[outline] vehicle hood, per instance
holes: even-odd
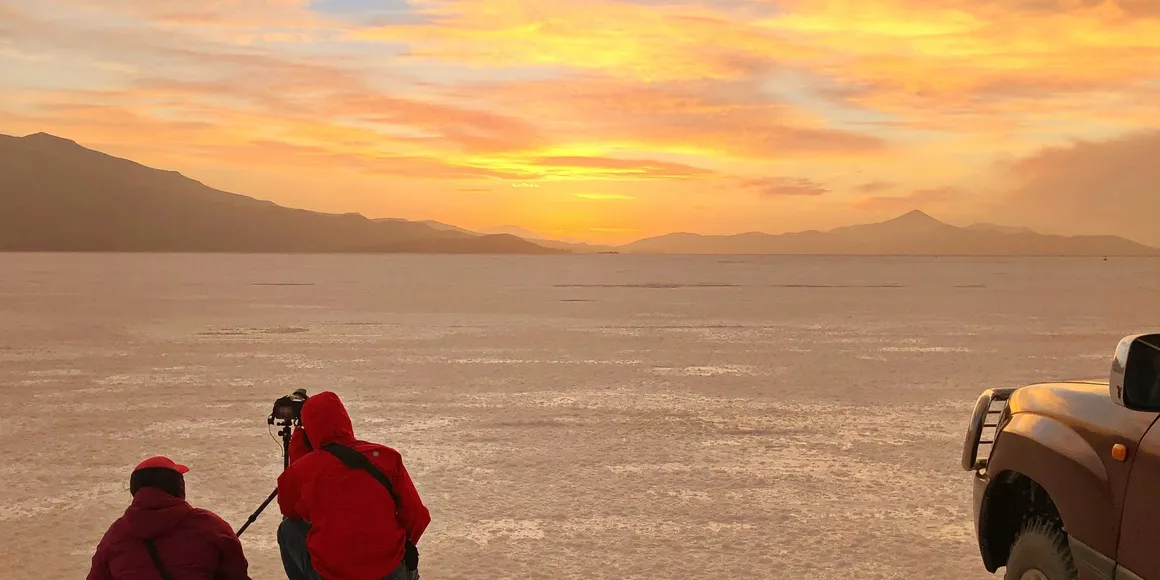
[[[1115,403],[1110,397],[1108,380],[1091,380],[1034,384],[1019,388],[1011,396],[1008,403],[1011,414],[1026,413],[1052,418],[1081,430],[1093,433],[1117,434],[1136,440],[1142,437],[1158,414],[1131,410]]]

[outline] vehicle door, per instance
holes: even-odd
[[[1116,580],[1160,580],[1160,422],[1154,422],[1136,448],[1125,496],[1117,554]]]

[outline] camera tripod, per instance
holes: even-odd
[[[275,421],[275,417],[272,413],[268,419],[269,425],[276,425],[280,427],[278,434],[282,439],[284,471],[289,465],[289,449],[293,428],[296,424],[300,424],[297,419],[288,418]],[[273,501],[277,494],[277,486],[268,497],[248,519],[246,523],[236,532],[236,536],[240,537],[245,530],[256,520],[264,509]]]

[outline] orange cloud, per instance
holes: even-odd
[[[602,171],[617,175],[656,178],[685,178],[718,176],[716,172],[684,164],[645,160],[586,157],[569,156],[539,158],[533,161],[534,165],[556,168],[570,168]]]
[[[629,200],[637,199],[635,197],[626,195],[618,194],[586,193],[579,193],[574,195],[579,198],[592,200],[603,201],[616,200],[614,201]]]
[[[760,86],[752,82],[735,82],[723,85],[696,83],[656,83],[644,85],[614,80],[587,79],[583,82],[559,81],[522,82],[472,87],[467,92],[484,95],[501,110],[520,110],[544,121],[562,139],[615,149],[632,149],[753,160],[799,157],[806,155],[836,156],[878,154],[889,149],[884,139],[873,135],[833,127],[777,99],[762,94]]]
[[[1036,153],[997,165],[1006,193],[1002,200],[1007,218],[1044,231],[1117,234],[1160,247],[1160,229],[1156,221],[1160,211],[1160,129],[1148,129],[1106,140],[1080,140],[1044,148]]]
[[[875,194],[895,188],[896,184],[892,182],[882,181],[873,181],[859,185],[855,188],[857,192],[868,194]]]
[[[829,189],[817,182],[809,179],[801,178],[771,177],[746,180],[742,182],[744,186],[756,189],[760,195],[767,197],[798,196],[815,196],[829,193]]]
[[[953,187],[939,187],[915,190],[905,195],[895,196],[873,196],[856,199],[851,205],[851,209],[873,212],[903,212],[918,208],[926,208],[960,198],[966,194],[963,190]]]
[[[362,123],[385,128],[388,132],[394,127],[427,132],[430,139],[441,139],[456,143],[467,152],[496,152],[531,149],[548,145],[548,139],[532,124],[516,118],[491,112],[425,101],[365,92],[354,92],[327,99],[326,106],[339,116],[358,118]],[[425,137],[417,137],[413,140],[421,140]]]
[[[310,9],[310,0],[207,0],[196,2],[180,0],[150,0],[146,2],[135,0],[57,0],[73,12],[87,12],[105,15],[111,13],[163,26],[197,26],[212,29],[262,29],[291,28],[301,31],[313,28],[318,30],[338,25]]]
[[[755,19],[741,8],[745,3],[662,6],[609,1],[586,3],[503,0],[460,1],[442,0],[419,2],[427,24],[384,26],[355,32],[358,38],[409,41],[417,45],[416,56],[500,66],[555,65],[619,78],[658,81],[749,78],[787,65],[803,67],[869,93],[854,102],[895,112],[916,103],[935,108],[934,99],[951,99],[959,106],[972,102],[971,95],[991,95],[987,100],[1104,88],[1155,76],[1154,58],[1140,58],[1140,52],[1160,49],[1160,22],[1142,17],[1153,13],[1148,0],[1123,0],[1113,3],[1047,1],[885,0],[789,1],[786,10]],[[1024,26],[1030,16],[1036,18],[1034,27]]]
[[[943,115],[979,114],[981,121],[987,115],[1052,111],[1057,106],[1070,107],[1075,115],[1073,94],[1089,99],[1085,114],[1098,114],[1098,108],[1091,106],[1090,97],[1106,91],[1138,91],[1157,77],[1157,56],[1160,49],[1160,20],[1140,17],[1152,11],[1140,9],[1141,3],[992,0],[877,0],[873,2],[833,0],[822,2],[792,2],[790,12],[761,22],[771,29],[800,35],[816,46],[825,47],[829,56],[815,69],[826,74],[849,95],[848,101],[874,109],[902,114],[917,113],[937,122]]]
[[[1130,0],[1109,4],[1044,1],[878,0],[871,2],[844,0],[787,2],[783,10],[753,19],[740,2],[664,7],[607,1],[580,6],[566,1],[547,5],[517,0],[483,0],[478,2],[442,1],[420,3],[429,21],[423,25],[389,26],[360,31],[359,37],[411,41],[420,57],[508,66],[551,64],[601,75],[561,81],[559,90],[520,84],[522,101],[538,94],[546,118],[557,118],[553,104],[564,109],[620,80],[619,94],[595,97],[609,109],[652,100],[648,115],[658,122],[643,127],[618,120],[597,128],[604,136],[626,127],[616,141],[644,149],[689,150],[690,141],[718,146],[705,154],[765,158],[804,151],[827,154],[880,149],[883,141],[810,119],[775,104],[766,87],[747,81],[791,67],[813,77],[820,95],[851,108],[900,116],[898,127],[960,134],[968,127],[997,134],[1039,131],[1062,120],[1099,119],[1109,109],[1117,110],[1124,127],[1153,116],[1140,97],[1160,71],[1160,22],[1139,18],[1149,12]],[[717,89],[765,94],[765,103],[725,109],[736,121],[705,105]],[[664,118],[661,110],[701,108],[720,131]],[[676,95],[656,95],[672,89],[675,81],[687,82]],[[1037,19],[1033,29],[1022,25],[1030,16]]]
[[[355,31],[352,38],[363,40],[408,41],[420,45],[414,56],[500,67],[552,65],[591,71],[618,77],[653,81],[743,77],[765,68],[772,62],[770,55],[802,51],[742,21],[732,20],[709,8],[661,6],[608,0],[545,2],[534,0],[494,0],[472,1],[421,0],[413,3],[426,23],[419,25],[386,25]]]
[[[259,123],[260,127],[278,126],[292,131],[296,142],[272,140],[250,130],[254,117],[219,110],[213,115],[200,115],[198,121],[171,120],[146,107],[132,108],[109,105],[77,105],[50,101],[39,104],[37,108],[44,115],[38,123],[35,116],[18,120],[30,128],[52,124],[56,131],[95,145],[109,145],[136,155],[142,160],[200,159],[243,168],[253,166],[326,169],[335,168],[360,171],[367,174],[430,179],[534,179],[538,175],[532,172],[475,166],[436,156],[382,152],[373,148],[375,133],[359,137],[356,129],[337,129],[325,123],[314,124],[290,118],[273,117]],[[148,143],[139,142],[142,134],[150,135],[155,141]],[[335,139],[325,138],[333,131]],[[159,141],[167,146],[158,148]]]
[[[216,146],[200,146],[191,151],[191,155],[230,164],[259,163],[265,165],[279,165],[298,168],[309,166],[322,170],[328,167],[356,170],[366,174],[405,178],[448,180],[461,180],[496,179],[513,180],[526,179],[534,176],[524,173],[458,164],[440,158],[410,155],[362,154],[330,150],[323,147],[294,145],[279,142],[251,141],[244,144]]]

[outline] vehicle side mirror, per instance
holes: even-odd
[[[1111,398],[1118,404],[1133,410],[1156,412],[1160,410],[1160,334],[1145,334],[1126,337],[1120,341],[1113,358],[1109,383]]]

